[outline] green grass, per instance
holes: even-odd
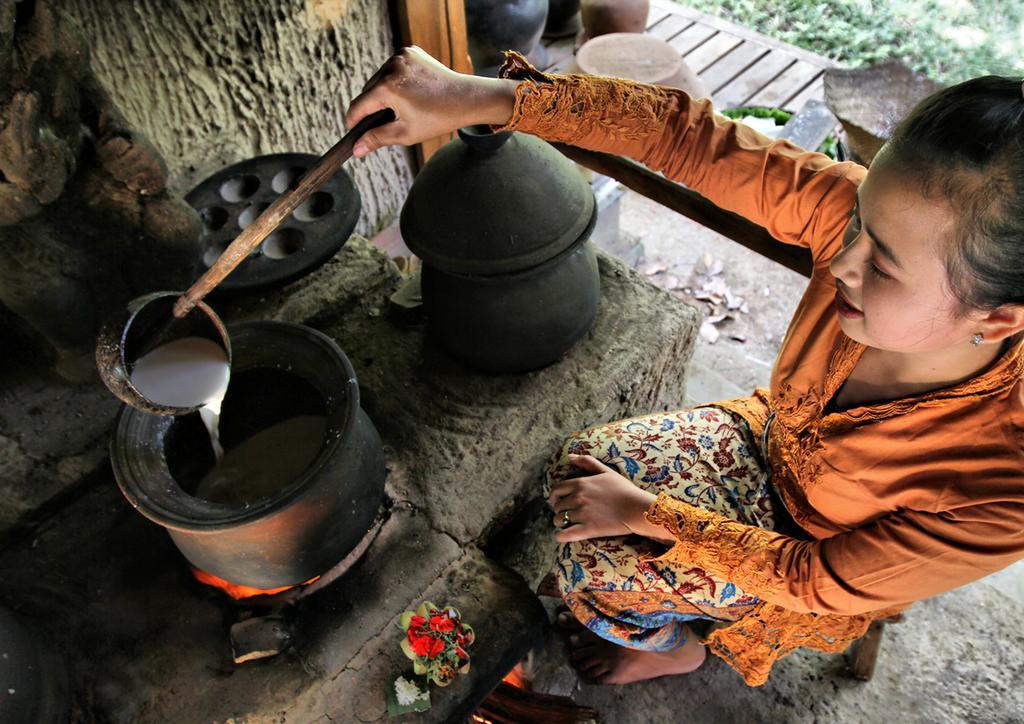
[[[1024,75],[1024,0],[832,0],[826,3],[803,0],[675,0],[677,2],[833,59],[848,67],[870,66],[887,59],[894,58],[940,82],[950,84],[981,75],[994,74],[1016,76]]]

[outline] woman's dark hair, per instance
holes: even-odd
[[[966,308],[990,310],[1005,304],[1024,304],[1024,90],[1021,78],[987,76],[972,79],[936,92],[918,104],[896,128],[886,146],[882,164],[911,175],[919,183],[926,198],[943,197],[957,215],[956,229],[946,254],[951,291]]]

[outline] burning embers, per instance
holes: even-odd
[[[529,665],[522,662],[515,666],[481,704],[471,717],[471,721],[480,724],[579,724],[598,721],[598,713],[595,709],[576,705],[570,697],[552,695],[533,691]],[[530,662],[529,654],[523,662]]]
[[[307,586],[320,579],[320,576],[316,576],[305,582],[294,586],[287,586],[265,589],[256,588],[232,583],[223,579],[194,567],[191,567],[192,574],[199,582],[217,589],[237,601],[258,597],[274,596],[283,592],[295,589],[303,586]]]

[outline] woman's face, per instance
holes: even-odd
[[[913,181],[876,160],[858,191],[858,202],[845,231],[842,251],[833,258],[830,267],[838,288],[836,308],[841,328],[851,338],[870,347],[904,353],[933,352],[968,343],[977,330],[978,314],[963,314],[961,306],[950,290],[944,262],[945,241],[953,231],[954,215],[949,206],[924,198]]]

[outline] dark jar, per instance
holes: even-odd
[[[475,127],[459,130],[459,137],[438,151],[418,174],[401,213],[401,234],[411,250],[423,259],[423,297],[433,336],[447,352],[479,370],[502,373],[531,371],[553,363],[587,333],[596,316],[601,292],[596,257],[589,239],[598,212],[593,193],[575,165],[545,142],[530,136]]]
[[[139,512],[165,528],[191,565],[232,583],[264,589],[296,585],[317,577],[342,560],[368,532],[384,501],[385,467],[381,440],[372,422],[360,407],[359,388],[353,368],[341,349],[328,336],[300,324],[260,321],[229,326],[233,352],[230,383],[222,407],[219,436],[227,457],[235,447],[270,427],[296,417],[323,418],[323,435],[311,463],[261,497],[239,501],[207,500],[195,494],[201,479],[215,464],[208,434],[197,413],[176,417],[155,415],[124,406],[117,420],[111,458],[116,479],[124,495]]]
[[[504,52],[509,49],[517,51],[527,57],[535,50],[545,28],[548,12],[548,0],[465,0],[465,8],[468,48],[475,74],[494,77],[504,58]]]

